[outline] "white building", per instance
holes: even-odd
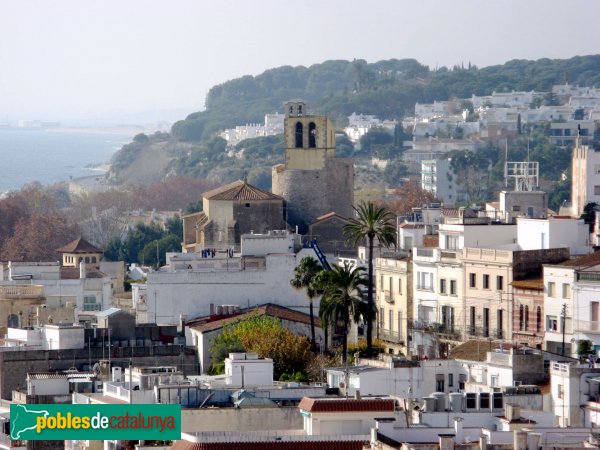
[[[589,226],[581,219],[576,219],[564,217],[550,217],[546,219],[517,218],[517,227],[518,245],[523,250],[527,250],[557,248],[569,248],[571,255],[581,255],[589,253],[592,250],[589,242]]]
[[[40,327],[26,328],[8,328],[5,341],[5,345],[9,347],[29,347],[32,349],[53,350],[76,349],[80,349],[84,348],[84,327],[79,325],[67,324],[46,324]]]
[[[273,360],[269,358],[259,358],[256,353],[230,353],[228,358],[225,358],[225,374],[227,377],[227,385],[246,386],[250,386],[269,385],[273,384]]]
[[[457,183],[456,175],[451,165],[451,159],[447,158],[442,158],[438,159],[421,161],[421,185],[422,189],[429,192],[437,199],[448,204],[454,204],[465,200],[465,194],[464,189],[460,189]]]

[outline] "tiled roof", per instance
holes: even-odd
[[[332,212],[327,213],[320,216],[314,219],[309,225],[312,225],[319,222],[327,220],[334,217],[339,219],[345,222],[349,222],[348,218],[344,217],[337,213],[332,211]]]
[[[55,250],[60,253],[102,253],[102,251],[88,242],[84,238],[79,238]]]
[[[514,288],[521,289],[538,290],[542,291],[544,288],[543,278],[536,278],[532,279],[516,280],[511,283]]]
[[[230,323],[242,320],[254,314],[265,315],[278,318],[282,320],[297,322],[310,325],[310,315],[288,308],[279,305],[271,304],[266,304],[257,307],[240,310],[238,314],[227,316],[217,316],[218,318],[214,320],[209,316],[192,320],[187,324],[193,329],[202,332],[207,332],[217,330],[222,328],[226,325]],[[315,327],[320,327],[321,325],[319,318],[315,316]]]
[[[378,398],[370,399],[323,399],[304,397],[299,404],[298,408],[305,411],[314,413],[319,412],[329,413],[332,412],[393,412],[395,409],[395,401],[391,399],[382,399]]]
[[[79,268],[71,267],[60,267],[60,278],[63,279],[79,279],[80,277],[80,270]]]
[[[92,372],[29,372],[27,375],[28,379],[36,380],[45,379],[56,379],[79,378],[87,378],[97,376]]]
[[[213,190],[203,193],[203,198],[210,200],[282,200],[282,197],[248,184],[245,181],[239,180],[232,183],[225,185]]]
[[[459,213],[459,208],[444,208],[446,207],[442,208],[442,212],[443,216],[448,217],[458,217]]]
[[[234,449],[247,450],[362,450],[366,442],[356,441],[304,441],[300,440],[296,441],[246,442],[218,442],[194,443],[183,440],[179,440],[170,448],[173,450],[230,450]]]
[[[559,264],[561,266],[576,267],[580,268],[591,267],[600,264],[600,252],[596,252],[590,254],[578,257],[573,259],[567,260]]]

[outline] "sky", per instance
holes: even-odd
[[[310,65],[330,59],[364,59],[370,62],[393,58],[413,58],[432,67],[470,62],[480,67],[503,63],[512,59],[564,58],[600,53],[600,0],[307,0],[295,2],[278,0],[0,0],[0,123],[28,119],[100,122],[112,121],[175,120],[203,108],[205,95],[212,86],[246,74],[257,75],[267,69],[283,65]]]

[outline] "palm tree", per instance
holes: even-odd
[[[344,226],[343,232],[347,242],[355,246],[363,242],[366,237],[368,245],[368,269],[367,302],[366,320],[367,324],[367,354],[372,356],[374,308],[375,308],[373,297],[373,250],[375,237],[381,245],[388,247],[396,242],[395,216],[385,207],[380,207],[369,201],[368,203],[363,202],[357,207],[353,207],[356,213],[356,218],[350,218],[350,223]]]
[[[310,309],[311,339],[312,346],[314,348],[316,340],[315,335],[315,327],[314,318],[313,299],[319,294],[315,281],[316,276],[322,269],[320,263],[315,259],[311,257],[304,257],[294,270],[294,278],[290,282],[293,287],[297,289],[306,289],[306,293],[309,301]]]
[[[342,321],[344,331],[342,344],[342,358],[344,365],[347,360],[347,336],[351,319],[358,323],[361,316],[365,311],[365,306],[363,290],[366,280],[362,268],[353,269],[347,262],[342,266],[333,265],[333,270],[328,272],[322,272],[319,278],[323,289],[323,296],[321,300],[319,316],[325,318],[326,322],[336,325]]]

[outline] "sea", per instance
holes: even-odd
[[[93,175],[105,170],[113,154],[132,139],[136,133],[128,129],[121,130],[71,129],[40,129],[0,128],[0,194],[13,190],[17,190],[27,184],[36,182],[47,185],[89,175]]]

